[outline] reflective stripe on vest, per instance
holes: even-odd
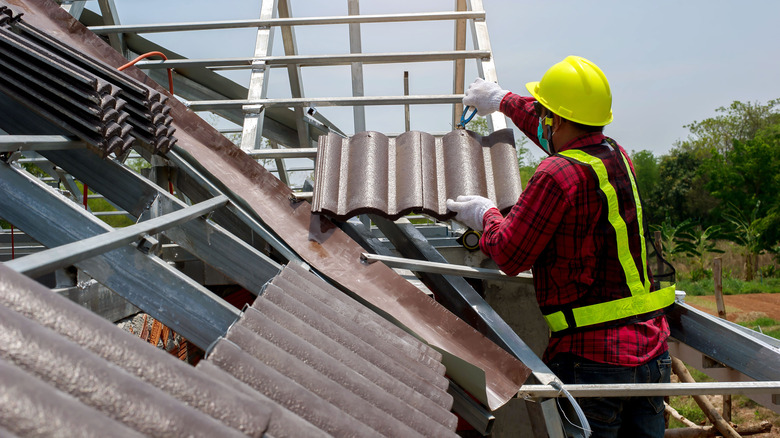
[[[575,324],[577,328],[612,321],[656,311],[673,304],[675,297],[675,286],[673,285],[650,293],[651,286],[647,270],[646,249],[642,219],[642,209],[636,184],[627,159],[616,147],[615,152],[621,156],[628,172],[636,208],[641,243],[642,265],[644,269],[644,283],[641,278],[635,262],[630,252],[627,225],[619,212],[617,193],[608,179],[607,171],[602,160],[581,150],[570,149],[559,154],[590,166],[596,174],[600,188],[607,200],[608,220],[615,231],[617,242],[618,258],[624,273],[631,296],[627,297],[572,309]],[[569,325],[562,311],[543,316],[553,332],[568,329]]]

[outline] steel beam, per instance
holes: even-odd
[[[350,63],[352,94],[355,97],[361,97],[365,95],[364,90],[363,63],[358,61]],[[350,54],[362,54],[362,43],[359,23],[352,23],[348,25],[349,30]],[[355,105],[353,108],[354,132],[362,132],[366,130],[365,107],[361,105]],[[348,14],[352,16],[359,16],[359,0],[348,0]]]
[[[156,257],[142,252],[128,246],[124,246],[93,258],[79,262],[76,266],[138,307],[204,349],[225,333],[240,313],[237,309]],[[6,194],[0,198],[0,215],[16,225],[36,240],[51,248],[107,232],[112,229],[79,206],[63,197],[28,174],[3,163],[0,166],[0,192]]]
[[[154,234],[179,225],[227,204],[228,200],[224,195],[195,205],[133,225],[63,245],[6,263],[7,266],[29,277],[36,277],[77,263],[81,261],[104,253],[139,240],[148,234]]]
[[[359,105],[396,105],[419,104],[453,104],[462,101],[463,95],[418,95],[414,96],[385,96],[304,98],[275,99],[231,100],[192,101],[184,103],[193,111],[215,110],[237,108],[243,108],[302,107],[350,106]]]
[[[747,396],[759,394],[780,394],[780,381],[773,381],[757,382],[708,382],[686,383],[655,383],[633,384],[568,384],[563,386],[573,397],[641,397],[664,396],[738,394]],[[534,398],[552,398],[564,396],[561,392],[546,385],[524,385],[518,393],[518,397],[523,398],[527,397]]]
[[[248,154],[254,158],[259,159],[297,158],[316,158],[318,148],[287,148],[285,149],[268,149],[253,151]]]
[[[87,0],[76,0],[72,1],[62,1],[62,8],[69,13],[76,19],[79,19],[86,6]]]
[[[7,152],[24,151],[60,150],[73,149],[84,149],[87,147],[85,142],[69,138],[65,136],[53,135],[30,136],[26,135],[0,135],[0,153]]]
[[[102,15],[104,24],[108,26],[116,25],[120,25],[119,14],[118,14],[114,0],[98,0],[99,7]],[[121,54],[125,57],[126,47],[124,40],[124,35],[121,33],[114,33],[108,35],[110,45]]]
[[[243,128],[240,147],[245,152],[262,148],[262,139],[264,112],[265,106],[249,103],[243,106],[244,114]],[[268,85],[268,78],[266,77],[269,72],[263,61],[253,61],[247,99],[250,103],[255,100],[264,100],[267,95]],[[273,30],[268,26],[259,26],[255,44],[254,57],[260,58],[271,53],[273,42]],[[271,19],[277,8],[277,0],[263,0],[261,4],[260,19],[264,20]]]
[[[675,303],[667,314],[672,337],[686,344],[721,363],[738,371],[753,379],[760,381],[780,381],[780,354],[779,341],[759,333],[750,331],[733,323],[702,312],[686,304]]]
[[[464,94],[465,88],[465,59],[460,59],[453,56],[453,83],[452,90],[453,94]],[[454,49],[458,52],[466,53],[466,19],[455,20],[454,33]],[[460,121],[460,117],[463,111],[463,107],[462,103],[456,103],[453,107],[452,122],[452,126],[457,126]],[[458,11],[466,11],[466,0],[456,0],[455,4]]]
[[[513,277],[508,276],[500,270],[494,269],[478,268],[469,266],[455,265],[448,263],[436,262],[398,257],[386,256],[367,253],[363,253],[360,259],[370,263],[379,261],[392,268],[398,268],[407,269],[414,272],[423,272],[437,274],[452,275],[469,278],[506,281],[516,281],[528,284],[532,284],[533,280],[532,274],[528,272],[521,273]]]
[[[420,276],[422,280],[436,295],[437,300],[449,310],[467,322],[494,342],[515,356],[531,369],[535,377],[544,385],[556,380],[555,376],[549,369],[496,312],[485,301],[464,278],[453,275],[432,274],[421,272]],[[404,257],[446,264],[447,260],[441,255],[411,223],[395,223],[383,218],[371,215],[371,219]]]
[[[346,16],[295,18],[265,18],[245,20],[232,20],[199,22],[148,24],[112,26],[90,26],[89,30],[97,34],[126,33],[148,33],[241,28],[281,26],[296,26],[365,23],[378,23],[469,19],[485,19],[485,14],[483,10],[473,12],[443,12],[425,13]]]
[[[281,266],[248,244],[229,233],[222,227],[206,220],[198,219],[164,231],[165,236],[179,244],[184,249],[251,292],[257,293],[267,281],[278,273]],[[162,214],[183,209],[185,204],[160,187],[113,161],[101,160],[96,155],[86,151],[50,151],[43,154],[58,166],[66,170],[135,217],[142,217],[155,202]],[[243,269],[241,264],[251,260],[253,270]],[[219,193],[212,195],[218,197]]]
[[[448,393],[453,396],[453,404],[452,411],[456,413],[471,425],[480,433],[484,436],[490,436],[495,420],[495,416],[488,410],[475,401],[468,393],[451,381],[448,389]]]
[[[473,45],[476,50],[484,50],[492,53],[492,49],[488,32],[487,24],[484,18],[470,20],[473,40]],[[489,82],[498,82],[495,61],[492,55],[490,58],[486,58],[477,63],[477,69],[479,76]],[[489,131],[492,132],[502,129],[507,128],[506,117],[500,112],[497,111],[487,117]],[[484,9],[482,0],[467,0],[468,7],[471,11],[484,13]]]
[[[342,65],[348,65],[356,63],[369,64],[401,63],[414,62],[441,62],[445,61],[490,58],[490,52],[482,50],[470,51],[455,51],[407,52],[365,54],[361,53],[318,55],[298,55],[251,57],[188,59],[151,60],[141,61],[136,64],[139,68],[154,70],[174,68],[206,67],[213,70],[226,70],[249,69],[255,61],[261,61],[271,68],[295,66],[304,67]],[[463,94],[463,84],[455,94]]]
[[[283,257],[289,261],[296,261],[303,263],[301,259],[292,249],[270,230],[254,215],[244,205],[240,198],[234,194],[230,193],[225,193],[232,201],[228,208],[243,222],[271,246]],[[176,166],[180,170],[187,173],[188,177],[197,182],[201,187],[209,192],[213,197],[223,193],[221,189],[216,186],[207,173],[201,171],[196,162],[191,162],[185,159],[186,152],[177,147],[175,151],[171,151],[166,155]],[[184,152],[181,156],[177,151]]]
[[[312,143],[309,136],[309,124],[305,123],[304,109],[300,107],[293,108],[296,119],[296,125],[298,133],[298,143],[289,145],[296,147],[310,147]],[[300,65],[296,63],[292,63],[287,65],[291,96],[295,98],[300,98],[304,97],[303,85],[300,72]],[[290,26],[283,26],[280,28],[282,36],[285,57],[298,55],[298,51],[294,28]],[[278,12],[279,18],[290,18],[292,14],[290,0],[282,0],[278,2]],[[282,181],[289,185],[284,167],[283,160],[277,160],[277,167],[280,171],[279,176]]]

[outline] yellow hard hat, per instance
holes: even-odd
[[[551,111],[564,118],[581,124],[593,126],[603,126],[609,124],[613,119],[611,108],[612,98],[609,84],[605,75],[600,68],[587,59],[577,56],[568,56],[562,61],[549,68],[540,81],[527,83],[526,87],[534,98]]]

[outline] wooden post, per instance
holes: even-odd
[[[701,395],[692,395],[693,399],[699,406],[705,415],[714,426],[724,437],[731,438],[740,438],[740,435],[734,429],[717,411],[705,396]],[[673,372],[677,375],[680,382],[690,383],[694,383],[695,379],[691,376],[684,364],[677,357],[672,357],[672,366]]]
[[[718,315],[721,319],[726,319],[726,311],[723,297],[722,282],[722,259],[718,257],[713,259],[713,277],[715,298],[717,307]],[[723,401],[722,417],[727,421],[731,421],[732,402],[732,398],[731,394],[726,394],[722,395]]]
[[[654,240],[656,249],[661,253],[656,255],[656,269],[655,273],[657,274],[663,272],[663,263],[662,261],[664,256],[662,252],[663,251],[661,241],[661,231],[654,231]]]
[[[713,259],[713,277],[715,298],[717,307],[718,315],[721,318],[726,319],[726,313],[725,306],[723,298],[722,283],[722,259],[718,257]]]

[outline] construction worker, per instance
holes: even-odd
[[[506,219],[489,199],[477,196],[462,196],[446,202],[449,209],[457,213],[455,219],[476,230],[483,230],[479,246],[507,275],[514,275],[532,267],[537,300],[552,334],[543,359],[564,384],[669,383],[671,367],[667,344],[669,327],[662,310],[674,302],[674,286],[655,291],[647,263],[641,207],[632,164],[624,149],[603,134],[603,127],[612,121],[610,86],[602,70],[583,57],[570,56],[549,68],[540,81],[525,84],[532,97],[523,97],[501,88],[498,84],[478,79],[471,84],[462,101],[483,116],[499,111],[510,118],[523,133],[550,156],[542,161]],[[582,398],[578,399],[595,437],[663,437],[665,425],[663,397]]]

